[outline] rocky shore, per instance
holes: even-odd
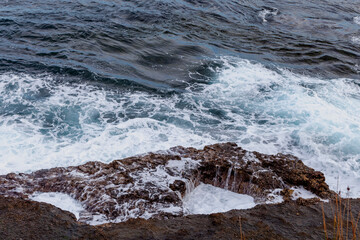
[[[248,239],[326,239],[323,226],[322,204],[318,202],[308,202],[304,204],[299,201],[290,201],[278,204],[271,204],[259,205],[252,209],[244,210],[234,210],[224,213],[205,215],[193,215],[163,219],[131,219],[125,222],[106,224],[94,226],[78,222],[72,214],[61,210],[49,204],[13,198],[0,197],[0,231],[1,239],[111,239],[241,239],[241,233]],[[324,203],[324,215],[327,226],[327,235],[329,239],[335,239],[337,228],[333,229],[334,217],[334,203]],[[356,217],[360,210],[360,201],[353,198],[350,202],[352,215]],[[353,239],[350,224],[348,238]],[[346,221],[344,221],[344,231],[346,226]]]
[[[330,190],[323,174],[303,164],[302,160],[290,155],[268,155],[244,150],[232,142],[207,146],[200,150],[192,148],[176,147],[169,150],[114,161],[108,164],[97,162],[90,162],[79,166],[41,170],[29,174],[11,173],[0,177],[0,233],[3,239],[178,239],[241,239],[243,233],[247,239],[316,239],[325,238],[323,222],[328,223],[327,234],[331,237],[334,231],[333,223],[336,213],[334,199],[338,198],[335,192]],[[199,184],[207,184],[234,192],[252,196],[257,206],[251,209],[204,215],[190,215],[183,204],[184,197]],[[30,200],[33,194],[50,192],[64,193],[79,201],[84,208],[77,220],[74,215],[51,205]],[[351,214],[356,218],[360,210],[360,202],[356,198],[348,202],[344,200],[342,204],[351,204]],[[295,194],[300,187],[315,197],[305,199]],[[277,204],[268,204],[278,202],[279,197],[282,202]]]

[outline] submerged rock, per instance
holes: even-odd
[[[234,143],[226,143],[207,146],[200,150],[192,148],[175,147],[165,151],[116,160],[108,164],[97,162],[89,162],[83,165],[63,168],[55,168],[37,171],[29,174],[17,174],[11,173],[0,177],[0,195],[26,199],[36,192],[59,192],[68,194],[81,203],[86,210],[80,214],[80,221],[96,224],[108,221],[115,222],[121,222],[133,218],[155,218],[164,219],[176,216],[182,216],[184,212],[182,199],[187,192],[191,191],[191,187],[203,183],[208,184],[238,193],[247,194],[253,197],[257,203],[267,202],[275,190],[284,190],[296,187],[302,187],[322,198],[330,198],[335,195],[329,188],[322,173],[308,167],[300,160],[294,156],[281,154],[269,155],[247,151],[239,147]],[[292,199],[291,194],[283,194],[288,200]]]

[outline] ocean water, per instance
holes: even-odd
[[[343,190],[350,186],[350,196],[360,197],[360,4],[356,1],[325,0],[300,2],[286,1],[217,1],[213,0],[141,1],[60,0],[14,1],[0,2],[0,175],[12,172],[29,172],[43,168],[76,165],[91,161],[106,162],[150,151],[163,150],[177,145],[198,147],[217,142],[233,141],[243,148],[270,154],[289,153],[299,157],[308,165],[325,173],[327,181],[334,190]]]

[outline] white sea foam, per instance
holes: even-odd
[[[278,9],[274,8],[272,9],[268,8],[270,9],[264,9],[260,11],[258,15],[262,20],[263,22],[267,22],[268,21],[267,18],[269,15],[272,16],[276,16],[278,13]]]
[[[293,187],[290,189],[294,191],[292,192],[291,196],[292,200],[295,200],[299,198],[308,199],[315,198],[319,198],[317,195],[305,189],[301,186],[299,187]],[[282,203],[284,200],[282,195],[281,192],[284,189],[278,188],[276,189],[275,189],[267,195],[267,199],[265,203],[268,204],[273,204]],[[320,201],[324,201],[326,202],[327,200],[320,199],[322,200]]]
[[[351,39],[352,42],[356,44],[360,44],[360,36],[353,36]]]
[[[175,102],[171,102],[142,93],[123,93],[123,96],[116,96],[117,92],[110,91],[85,85],[54,85],[50,77],[33,77],[26,75],[16,75],[10,74],[0,76],[0,103],[5,111],[9,109],[9,114],[3,115],[0,121],[0,174],[15,171],[20,172],[58,166],[76,165],[90,161],[101,161],[105,162],[146,152],[167,149],[177,145],[192,146],[199,146],[210,143],[209,138],[201,137],[207,133],[198,134],[191,130],[151,118],[160,108],[169,107],[171,111],[175,111]],[[110,123],[106,114],[133,114],[138,117]],[[10,114],[15,108],[23,108],[32,114]],[[46,97],[39,97],[41,89],[48,89],[49,93]],[[149,111],[148,116],[140,117],[142,111]],[[14,88],[9,91],[10,86]]]
[[[283,202],[283,198],[281,194],[282,189],[274,189],[272,192],[267,195],[267,199],[265,203],[268,204],[274,204],[281,203]]]
[[[325,173],[327,181],[334,190],[345,190],[348,185],[351,190],[351,196],[360,196],[360,89],[358,80],[350,79],[321,79],[299,75],[283,69],[269,69],[260,64],[240,59],[222,58],[224,67],[214,70],[218,75],[211,84],[201,86],[202,90],[193,91],[189,90],[184,93],[166,97],[144,92],[125,92],[82,84],[55,84],[51,77],[8,74],[0,75],[0,137],[0,170],[2,174],[14,171],[30,171],[43,168],[74,165],[97,160],[105,162],[137,154],[164,149],[178,145],[200,147],[210,143],[229,141],[234,141],[246,149],[271,154],[279,152],[294,154],[302,159],[308,165]]]
[[[348,184],[356,196],[360,195],[360,180],[359,176],[360,166],[360,89],[358,81],[349,79],[335,79],[323,80],[294,74],[288,71],[280,69],[274,70],[267,69],[259,64],[254,64],[247,61],[240,61],[236,64],[229,64],[227,69],[222,71],[218,83],[211,86],[213,92],[217,91],[221,94],[226,93],[226,102],[237,102],[236,112],[242,112],[247,114],[232,114],[232,118],[244,123],[247,130],[236,139],[238,143],[248,149],[271,154],[278,152],[290,153],[298,156],[307,164],[325,173],[328,182],[335,191],[338,185],[343,191]],[[225,87],[218,89],[220,84]]]
[[[48,192],[46,193],[34,193],[34,194],[30,196],[30,199],[35,201],[48,203],[53,205],[63,210],[68,211],[74,214],[77,220],[80,216],[80,213],[85,211],[80,202],[77,201],[68,195],[63,193],[53,192]]]
[[[292,198],[295,200],[299,198],[308,199],[314,198],[318,198],[318,196],[311,192],[307,190],[302,187],[296,187],[291,189],[294,190],[293,195],[292,193]]]
[[[206,184],[199,184],[192,192],[185,196],[183,206],[186,214],[208,214],[222,212],[226,212],[233,209],[248,209],[256,206],[253,197],[243,194],[239,194],[210,185]]]
[[[360,26],[360,16],[355,16],[353,19],[354,23],[359,24]]]

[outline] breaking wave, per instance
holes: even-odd
[[[198,147],[217,142],[234,141],[247,150],[254,150],[269,154],[280,152],[293,154],[301,158],[306,164],[324,172],[331,187],[335,189],[343,183],[349,185],[354,196],[360,195],[360,94],[360,81],[353,79],[322,79],[296,74],[284,69],[236,58],[224,57],[214,61],[216,67],[208,67],[215,77],[209,82],[190,86],[183,93],[165,94],[137,91],[132,91],[87,84],[72,83],[60,84],[50,75],[32,75],[9,73],[0,75],[0,159],[1,175],[12,171],[21,172],[59,166],[77,165],[90,161],[100,161],[105,162],[151,151],[166,149],[178,145]]]

